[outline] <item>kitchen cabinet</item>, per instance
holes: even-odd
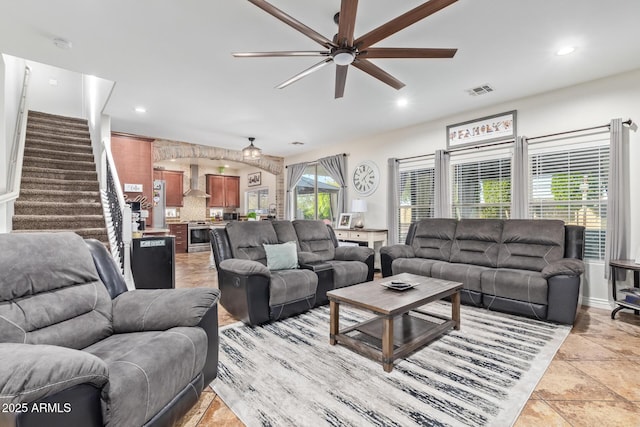
[[[183,207],[183,194],[184,190],[183,185],[184,175],[184,171],[178,171],[154,169],[154,180],[165,180],[165,193],[166,207]]]
[[[239,208],[240,204],[240,196],[239,192],[240,188],[240,177],[236,176],[206,174],[206,192],[211,196],[208,200],[207,205],[209,207]]]
[[[168,224],[170,232],[175,238],[175,249],[176,253],[183,253],[187,252],[188,244],[188,225],[185,223],[175,223],[173,224]]]

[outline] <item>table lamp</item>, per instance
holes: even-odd
[[[364,213],[367,212],[367,205],[366,200],[358,199],[354,199],[352,202],[352,212],[358,214],[357,219],[354,226],[356,228],[364,228]]]

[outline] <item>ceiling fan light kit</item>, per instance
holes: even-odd
[[[233,53],[234,57],[284,57],[309,56],[326,57],[321,61],[275,87],[281,89],[332,63],[336,64],[335,98],[341,98],[344,94],[348,66],[352,65],[373,77],[398,90],[406,85],[368,60],[377,58],[453,58],[458,49],[410,48],[376,48],[371,46],[378,42],[456,2],[458,0],[430,0],[374,29],[361,37],[354,38],[354,33],[358,0],[342,0],[340,11],[333,17],[338,25],[338,32],[332,41],[264,0],[247,0],[253,4],[323,46],[328,51],[293,51],[247,52]]]

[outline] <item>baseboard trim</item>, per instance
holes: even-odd
[[[582,305],[607,310],[613,310],[613,305],[610,300],[606,299],[598,298],[594,298],[582,297]]]

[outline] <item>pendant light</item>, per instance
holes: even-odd
[[[259,148],[254,146],[253,141],[256,139],[253,137],[249,137],[250,145],[246,147],[242,150],[244,160],[259,160],[262,154],[262,150]]]

